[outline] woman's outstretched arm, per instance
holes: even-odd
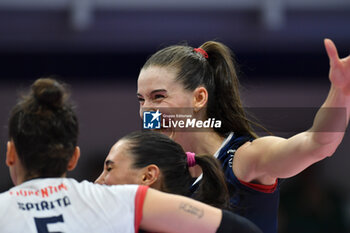
[[[329,39],[325,39],[324,43],[330,62],[330,69],[329,76],[331,83],[330,91],[325,101],[314,118],[314,123],[310,129],[287,139],[271,136],[259,138],[244,145],[236,152],[233,169],[237,177],[242,180],[247,182],[256,181],[263,184],[271,184],[275,182],[276,178],[285,178],[293,176],[299,173],[312,164],[332,155],[335,151],[342,140],[349,120],[350,106],[350,56],[340,59],[336,48],[333,42]]]

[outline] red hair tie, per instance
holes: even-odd
[[[201,48],[194,48],[193,50],[196,52],[200,53],[207,59],[209,57],[206,51]]]

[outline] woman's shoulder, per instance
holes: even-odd
[[[217,158],[220,160],[224,158],[234,156],[235,153],[239,147],[240,147],[247,142],[252,141],[255,139],[254,137],[248,134],[243,134],[233,133],[233,132],[229,134],[223,143],[223,144],[219,150],[218,153]]]

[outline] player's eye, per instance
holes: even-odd
[[[139,102],[144,102],[145,101],[144,98],[138,97],[137,97]]]
[[[164,98],[166,96],[159,94],[158,94],[154,96],[155,99]]]
[[[108,172],[109,172],[113,169],[111,167],[107,167],[106,170]]]

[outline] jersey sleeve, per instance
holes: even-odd
[[[142,220],[143,206],[146,195],[147,194],[148,186],[139,186],[136,193],[135,198],[135,220],[134,224],[135,232],[136,233],[138,232],[141,221]]]
[[[139,185],[117,185],[109,186],[92,184],[90,185],[91,191],[86,189],[84,191],[84,198],[88,198],[85,200],[80,200],[84,202],[84,207],[80,210],[85,212],[85,216],[87,211],[83,211],[87,208],[92,210],[87,219],[86,220],[90,222],[95,220],[100,219],[98,224],[102,224],[107,229],[108,227],[108,232],[112,232],[117,230],[121,232],[135,232],[135,210],[136,212],[135,200],[139,189]]]
[[[271,185],[256,184],[254,183],[242,181],[243,180],[238,179],[238,180],[241,184],[254,190],[259,192],[268,193],[272,193],[276,190],[278,183],[278,179],[276,179],[275,183]]]
[[[232,162],[230,165],[228,162],[223,164],[224,173],[228,183],[230,183],[235,186],[238,186],[239,189],[244,190],[251,192],[268,193],[273,193],[278,189],[280,181],[279,179],[276,179],[275,183],[271,185],[255,184],[256,183],[246,182],[241,180],[237,178],[233,171],[232,166]],[[233,160],[233,156],[230,157],[231,161]]]

